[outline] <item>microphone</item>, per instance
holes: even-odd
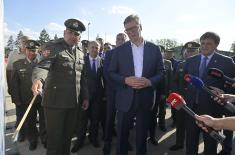
[[[184,77],[185,81],[186,81],[190,83],[198,89],[202,89],[209,94],[214,97],[219,97],[218,95],[212,92],[209,88],[205,86],[204,82],[199,78],[195,76],[188,74],[187,73]],[[235,107],[232,103],[228,101],[222,100],[222,103],[224,103],[223,107],[229,111],[229,112],[234,113],[235,113]]]
[[[170,104],[172,107],[178,110],[182,109],[181,108],[186,111],[189,115],[195,118],[195,114],[196,115],[189,107],[188,108],[185,101],[179,94],[175,93],[171,93],[168,97],[166,101],[166,103]],[[205,125],[203,122],[199,121],[200,123],[208,129],[208,134],[219,143],[223,144],[223,140],[224,141],[226,137],[222,133],[218,132],[212,128]]]
[[[223,71],[220,70],[216,68],[209,68],[208,71],[208,75],[214,78],[230,82],[231,83],[235,83],[235,80],[225,75],[224,75]]]

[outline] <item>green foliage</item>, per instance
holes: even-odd
[[[58,38],[57,34],[55,34],[54,39],[55,40],[59,39]]]
[[[8,40],[7,43],[6,47],[10,49],[9,50],[13,51],[15,45],[14,42],[13,36],[11,35]]]
[[[161,45],[165,47],[167,49],[173,48],[177,46],[178,46],[178,42],[176,40],[172,39],[159,39],[158,41],[158,39],[154,42],[158,45]]]
[[[43,29],[40,34],[39,38],[39,42],[41,46],[42,45],[47,42],[50,41],[50,37],[48,33],[47,33],[45,29]]]
[[[14,43],[17,48],[19,48],[20,40],[21,37],[24,36],[23,32],[20,30],[16,38],[16,39],[15,43]]]
[[[234,41],[231,46],[230,50],[233,52],[235,52],[235,41]]]

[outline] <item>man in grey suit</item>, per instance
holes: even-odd
[[[151,43],[144,40],[141,34],[142,28],[139,17],[136,15],[130,15],[125,19],[124,24],[125,30],[130,40],[122,45],[114,49],[114,50],[110,65],[108,70],[111,78],[115,81],[116,85],[116,92],[115,97],[117,112],[118,121],[117,128],[118,132],[117,147],[117,155],[128,155],[128,135],[130,127],[134,117],[136,117],[136,155],[146,155],[147,150],[146,147],[147,129],[148,131],[149,118],[148,116],[152,110],[154,98],[154,90],[156,86],[163,77],[163,62],[159,47]]]
[[[46,129],[48,134],[47,143],[47,155],[70,155],[70,148],[71,140],[74,130],[75,125],[77,120],[78,113],[79,103],[82,103],[85,111],[88,107],[88,98],[87,79],[84,60],[84,55],[77,45],[80,40],[81,34],[85,29],[83,23],[76,19],[69,19],[65,21],[66,30],[64,32],[64,38],[58,40],[53,43],[52,48],[48,57],[43,58],[42,60],[33,71],[33,82],[32,89],[34,94],[38,94],[42,90],[42,86],[44,83],[44,88],[42,106],[43,104],[44,109],[46,125]]]

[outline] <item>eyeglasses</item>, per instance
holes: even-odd
[[[140,26],[138,25],[135,26],[124,30],[125,33],[134,33],[138,31]]]

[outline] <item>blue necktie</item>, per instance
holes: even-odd
[[[91,59],[93,60],[92,67],[92,72],[95,77],[96,75],[96,59]]]
[[[207,61],[208,57],[206,55],[202,60],[202,62],[199,69],[199,77],[202,78],[207,66]]]

